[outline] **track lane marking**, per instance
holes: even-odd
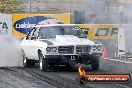
[[[118,84],[115,85],[120,86],[126,88],[131,88],[129,87],[124,85]]]
[[[114,59],[105,58],[106,60],[110,60],[123,63],[132,64],[132,62],[125,61]]]

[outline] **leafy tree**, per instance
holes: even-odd
[[[18,7],[19,5],[16,0],[0,0],[0,12],[3,13],[17,13],[24,12],[19,8]]]

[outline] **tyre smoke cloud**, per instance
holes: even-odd
[[[87,12],[88,14],[91,13],[93,14],[93,18],[91,15],[88,19],[90,19],[89,22],[91,24],[120,24],[119,27],[119,29],[122,28],[124,29],[124,33],[125,33],[123,37],[125,37],[125,39],[120,39],[120,42],[116,40],[106,40],[108,39],[103,40],[99,40],[107,49],[108,50],[109,58],[111,58],[115,57],[115,52],[116,54],[118,50],[117,50],[120,46],[122,50],[123,48],[121,47],[125,47],[126,54],[127,53],[131,54],[132,57],[132,49],[131,45],[132,37],[131,39],[132,35],[131,37],[132,31],[132,26],[128,26],[123,27],[122,24],[130,24],[132,25],[132,3],[129,2],[129,3],[125,0],[122,2],[124,3],[120,3],[116,0],[85,0],[87,5],[88,12]],[[123,45],[119,43],[124,42],[126,43]],[[124,34],[118,34],[121,36]],[[112,45],[115,48],[111,48]],[[118,38],[119,40],[119,35]],[[119,46],[118,48],[116,47]],[[120,29],[119,31],[121,31]],[[122,31],[121,33],[123,33]]]
[[[18,66],[22,66],[22,57],[20,45],[20,41],[12,37],[10,37],[0,36],[0,67],[9,67],[9,66],[13,67]]]
[[[121,37],[117,37],[119,38],[117,39],[121,41],[118,41],[118,49],[120,50],[124,50],[126,55],[126,57],[131,57],[132,55],[132,48],[131,44],[132,38],[132,16],[131,18],[132,14],[132,3],[127,3],[123,4],[121,7],[120,5],[121,10],[119,10],[120,14],[120,22],[121,28],[124,30],[119,30],[119,31],[118,35]],[[129,24],[127,26],[123,26],[122,28],[122,24]],[[124,44],[121,43],[124,42]],[[119,48],[120,47],[122,48]]]

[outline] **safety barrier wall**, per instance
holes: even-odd
[[[31,27],[35,26],[37,24],[52,24],[57,23],[70,24],[70,14],[66,13],[68,14],[0,14],[0,35],[5,35],[17,37],[22,38],[24,38]],[[78,25],[82,28],[81,29],[85,31],[86,32],[89,39],[102,39],[113,40],[117,40],[118,28],[121,27],[121,25],[117,24],[76,24]],[[122,26],[129,26],[129,24],[123,24]]]

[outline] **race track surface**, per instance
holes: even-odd
[[[0,68],[0,88],[132,88],[132,82],[127,84],[111,83],[106,84],[102,83],[98,84],[92,83],[87,83],[84,85],[79,85],[76,80],[76,78],[78,74],[78,72],[71,71],[67,69],[65,69],[65,66],[56,66],[54,67],[50,67],[48,71],[46,72],[44,72],[40,71],[38,67],[32,68],[28,68],[8,67]],[[87,74],[109,74],[113,73],[116,74],[127,74],[129,73],[132,77],[132,65],[131,60],[122,62],[123,61],[120,61],[112,59],[112,60],[107,59],[104,59],[100,60],[100,70],[98,71],[92,71],[90,67],[90,65],[87,70]],[[127,63],[128,62],[130,63]]]

